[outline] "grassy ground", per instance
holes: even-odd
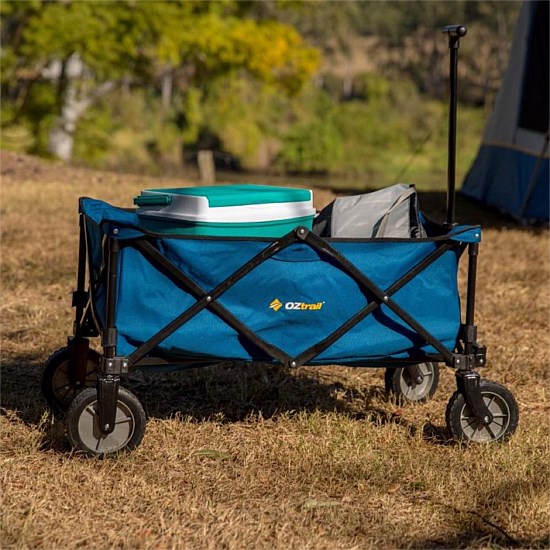
[[[260,367],[252,370],[228,365],[161,376],[133,375],[126,385],[141,399],[149,418],[145,439],[135,452],[115,459],[92,460],[71,454],[61,418],[51,416],[40,393],[41,363],[57,348],[63,346],[72,326],[70,305],[77,255],[77,198],[85,194],[127,206],[142,188],[159,185],[151,179],[65,168],[2,152],[2,305],[2,352],[0,461],[1,493],[0,545],[4,548],[376,548],[487,548],[504,547],[547,548],[550,544],[549,388],[548,383],[549,232],[522,229],[460,201],[460,213],[488,221],[481,250],[477,307],[481,341],[489,347],[489,368],[481,374],[509,386],[519,402],[521,418],[517,433],[508,443],[465,447],[448,442],[444,434],[444,409],[455,386],[453,372],[444,369],[435,399],[424,405],[401,407],[384,396],[382,371],[329,367],[291,371]],[[318,207],[330,201],[330,191],[317,192]],[[444,198],[427,196],[426,201],[434,211]]]

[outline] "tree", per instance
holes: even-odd
[[[56,0],[49,2],[25,3],[6,1],[2,4],[2,18],[3,57],[12,60],[3,68],[2,83],[15,95],[39,81],[49,81],[56,90],[56,119],[50,131],[49,147],[51,154],[64,160],[71,160],[75,130],[79,120],[94,102],[121,84],[149,86],[158,81],[162,82],[164,102],[169,104],[174,74],[184,89],[192,84],[203,83],[235,70],[244,70],[258,79],[279,86],[284,93],[292,94],[299,90],[315,70],[318,62],[318,52],[305,44],[298,32],[290,26],[270,20],[260,21],[236,15],[236,4],[230,1],[214,2],[162,1],[158,2],[106,1],[85,2]],[[11,80],[19,84],[5,84]]]

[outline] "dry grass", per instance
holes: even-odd
[[[87,460],[70,453],[61,419],[49,414],[39,388],[42,361],[64,342],[73,325],[69,305],[76,264],[77,230],[76,203],[81,194],[128,206],[134,193],[158,183],[150,179],[64,168],[2,153],[2,374],[1,459],[2,498],[0,541],[2,548],[109,548],[409,548],[502,547],[547,548],[550,544],[548,335],[548,232],[497,226],[486,231],[482,248],[477,302],[480,340],[488,346],[490,365],[485,376],[508,385],[520,404],[520,426],[510,443],[464,447],[448,443],[443,434],[445,405],[455,386],[452,372],[445,371],[436,397],[426,405],[401,407],[385,398],[381,371],[330,367],[292,371],[263,367],[252,369],[228,365],[161,376],[133,375],[126,385],[142,400],[149,417],[145,440],[134,453],[109,460]],[[330,193],[318,193],[318,202],[327,203]]]

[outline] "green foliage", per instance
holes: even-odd
[[[78,99],[93,99],[75,127],[74,160],[97,166],[159,171],[180,164],[183,154],[208,145],[236,157],[244,168],[345,175],[390,181],[397,175],[421,177],[430,171],[443,174],[446,155],[446,110],[437,99],[445,92],[446,41],[436,29],[452,22],[471,23],[469,36],[461,48],[461,97],[480,104],[490,98],[503,61],[498,49],[509,40],[519,5],[513,2],[465,1],[380,1],[312,2],[293,0],[254,1],[173,1],[139,2],[133,0],[81,2],[56,0],[24,2],[5,0],[0,5],[2,20],[1,70],[3,146],[47,155],[49,131],[59,123],[70,87]],[[484,111],[460,109],[471,119],[458,136],[466,136],[469,143],[458,145],[461,157],[472,158],[480,136]],[[44,71],[56,60],[63,69],[72,54],[79,53],[85,69],[76,79],[65,73],[45,75]],[[94,95],[106,81],[117,84],[106,98]]]
[[[203,125],[204,113],[203,115],[202,92],[195,87],[190,87],[180,100],[177,110],[179,114],[179,126],[181,133],[181,138],[184,145],[188,145],[196,142],[199,136],[200,130]]]
[[[279,135],[285,124],[285,115],[293,101],[281,94],[276,86],[259,82],[241,73],[221,79],[211,85],[205,94],[203,106],[203,130],[218,137],[223,150],[239,158],[245,168],[266,168],[265,163],[272,159],[260,159],[260,152],[266,148],[268,142]]]
[[[79,126],[75,138],[75,161],[103,168],[158,173],[164,169],[176,168],[181,161],[181,152],[182,140],[177,118],[174,111],[165,112],[158,101],[154,101],[141,90],[135,90],[111,96],[108,101],[103,101],[86,115]],[[93,146],[88,145],[89,140],[93,142]]]
[[[230,15],[232,2],[187,2],[183,1],[137,2],[123,0],[116,2],[72,2],[54,1],[42,4],[38,10],[32,7],[25,13],[21,40],[17,47],[18,53],[26,59],[44,65],[52,59],[65,60],[76,51],[98,80],[155,72],[157,66],[193,66],[196,80],[205,80],[236,68],[243,68],[261,80],[280,83],[289,92],[296,92],[316,69],[319,59],[318,52],[305,44],[302,38],[293,27],[271,20],[259,21]]]
[[[117,2],[77,2],[55,1],[26,5],[8,1],[3,8],[2,34],[7,44],[4,54],[6,62],[2,67],[2,89],[19,106],[22,116],[31,116],[23,99],[27,91],[45,78],[56,92],[56,103],[49,114],[74,117],[77,122],[82,115],[73,106],[92,104],[104,93],[103,83],[124,81],[134,86],[140,84],[150,90],[166,75],[170,76],[177,92],[184,96],[178,99],[183,125],[181,138],[185,143],[195,139],[200,128],[200,94],[195,90],[204,90],[220,78],[243,71],[255,79],[277,88],[286,95],[294,95],[303,87],[317,68],[319,57],[317,50],[307,45],[297,31],[289,25],[269,19],[260,20],[234,15],[240,8],[232,1],[210,2],[206,1],[194,2],[179,1],[139,2],[124,0]],[[77,54],[83,65],[82,70],[73,75],[68,63]],[[49,121],[64,129],[73,125],[63,120],[49,117]],[[60,68],[59,75],[52,71],[51,61],[57,61]],[[157,124],[165,122],[165,112],[160,112]],[[98,144],[102,141],[96,134],[91,142]],[[165,139],[160,131],[155,143]],[[44,76],[47,68],[50,76]],[[72,97],[73,107],[68,103]]]
[[[448,115],[446,102],[426,101],[409,80],[389,80],[368,73],[359,78],[365,91],[363,99],[341,102],[336,100],[327,93],[309,91],[303,95],[301,109],[295,108],[293,113],[297,120],[283,136],[283,144],[278,160],[279,165],[294,172],[325,172],[345,182],[346,187],[361,188],[368,184],[372,186],[385,186],[400,180],[424,186],[442,188],[445,182],[447,155],[447,125]],[[461,106],[459,113],[458,158],[458,172],[461,177],[475,156],[484,122],[484,110]]]
[[[272,16],[289,23],[298,29],[301,34],[323,51],[326,56],[339,51],[349,53],[352,46],[351,42],[356,34],[361,31],[361,25],[364,20],[364,15],[361,8],[363,2],[351,1],[306,1],[287,0],[276,3],[277,7],[272,14]]]
[[[339,102],[326,92],[312,91],[303,97],[302,111],[295,111],[299,121],[290,127],[284,137],[279,163],[291,171],[316,172],[330,172],[344,174],[376,174],[385,169],[393,151],[409,151],[409,140],[416,140],[410,133],[411,115],[404,116],[405,105],[411,106],[416,103],[419,110],[423,108],[416,91],[406,98],[391,94],[392,89],[400,86],[401,82],[391,82],[377,75],[365,74],[361,79],[360,87],[365,99],[345,102]]]
[[[20,53],[35,62],[46,63],[52,58],[65,59],[77,51],[89,69],[93,71],[99,79],[116,78],[128,73],[137,71],[140,64],[150,63],[155,56],[162,60],[167,60],[173,52],[168,45],[174,40],[175,21],[188,19],[193,12],[208,9],[208,3],[166,2],[145,3],[123,0],[116,2],[70,2],[54,1],[40,4],[40,9],[28,13],[20,47]]]
[[[82,118],[79,124],[75,142],[74,155],[74,161],[96,168],[101,168],[105,166],[105,161],[109,157],[111,144],[111,138],[114,126],[109,107],[104,104],[100,104],[97,108],[88,111]]]
[[[55,118],[55,107],[56,103],[55,92],[50,85],[43,83],[37,83],[28,89],[27,89],[23,99],[25,110],[25,116],[21,116],[14,102],[2,102],[1,118],[2,126],[2,147],[40,155],[47,155],[47,147],[49,130]]]
[[[289,172],[322,173],[327,173],[339,167],[343,157],[343,148],[342,137],[333,121],[329,119],[317,119],[307,123],[301,123],[292,127],[285,137],[284,144],[280,154],[279,163]]]
[[[26,119],[30,123],[36,140],[30,152],[41,155],[47,154],[48,148],[48,137],[49,131],[55,118],[55,111],[56,101],[55,92],[48,84],[40,82],[30,88],[26,100]]]
[[[285,93],[293,94],[300,90],[317,68],[319,60],[318,52],[305,44],[302,38],[292,27],[271,20],[259,22],[249,19],[224,16],[216,13],[209,13],[194,20],[185,33],[179,25],[174,34],[181,41],[178,45],[181,56],[181,60],[194,66],[196,73],[195,77],[200,82],[210,81],[219,76],[237,69],[243,69],[259,80],[280,86]]]
[[[368,102],[373,101],[382,101],[392,93],[392,84],[387,79],[380,75],[371,72],[358,75],[354,80],[354,97],[361,97]],[[416,92],[415,90],[409,87],[409,91]],[[406,83],[399,82],[399,87]]]

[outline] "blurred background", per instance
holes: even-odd
[[[217,169],[227,179],[310,180],[321,186],[351,189],[385,186],[398,181],[416,183],[421,190],[442,189],[446,186],[447,148],[448,41],[440,31],[446,24],[467,24],[469,34],[460,47],[457,182],[461,180],[473,161],[505,67],[521,3],[501,1],[261,1],[119,1],[115,2],[31,1],[1,1],[1,147],[101,169],[195,178],[199,150],[212,150]]]

